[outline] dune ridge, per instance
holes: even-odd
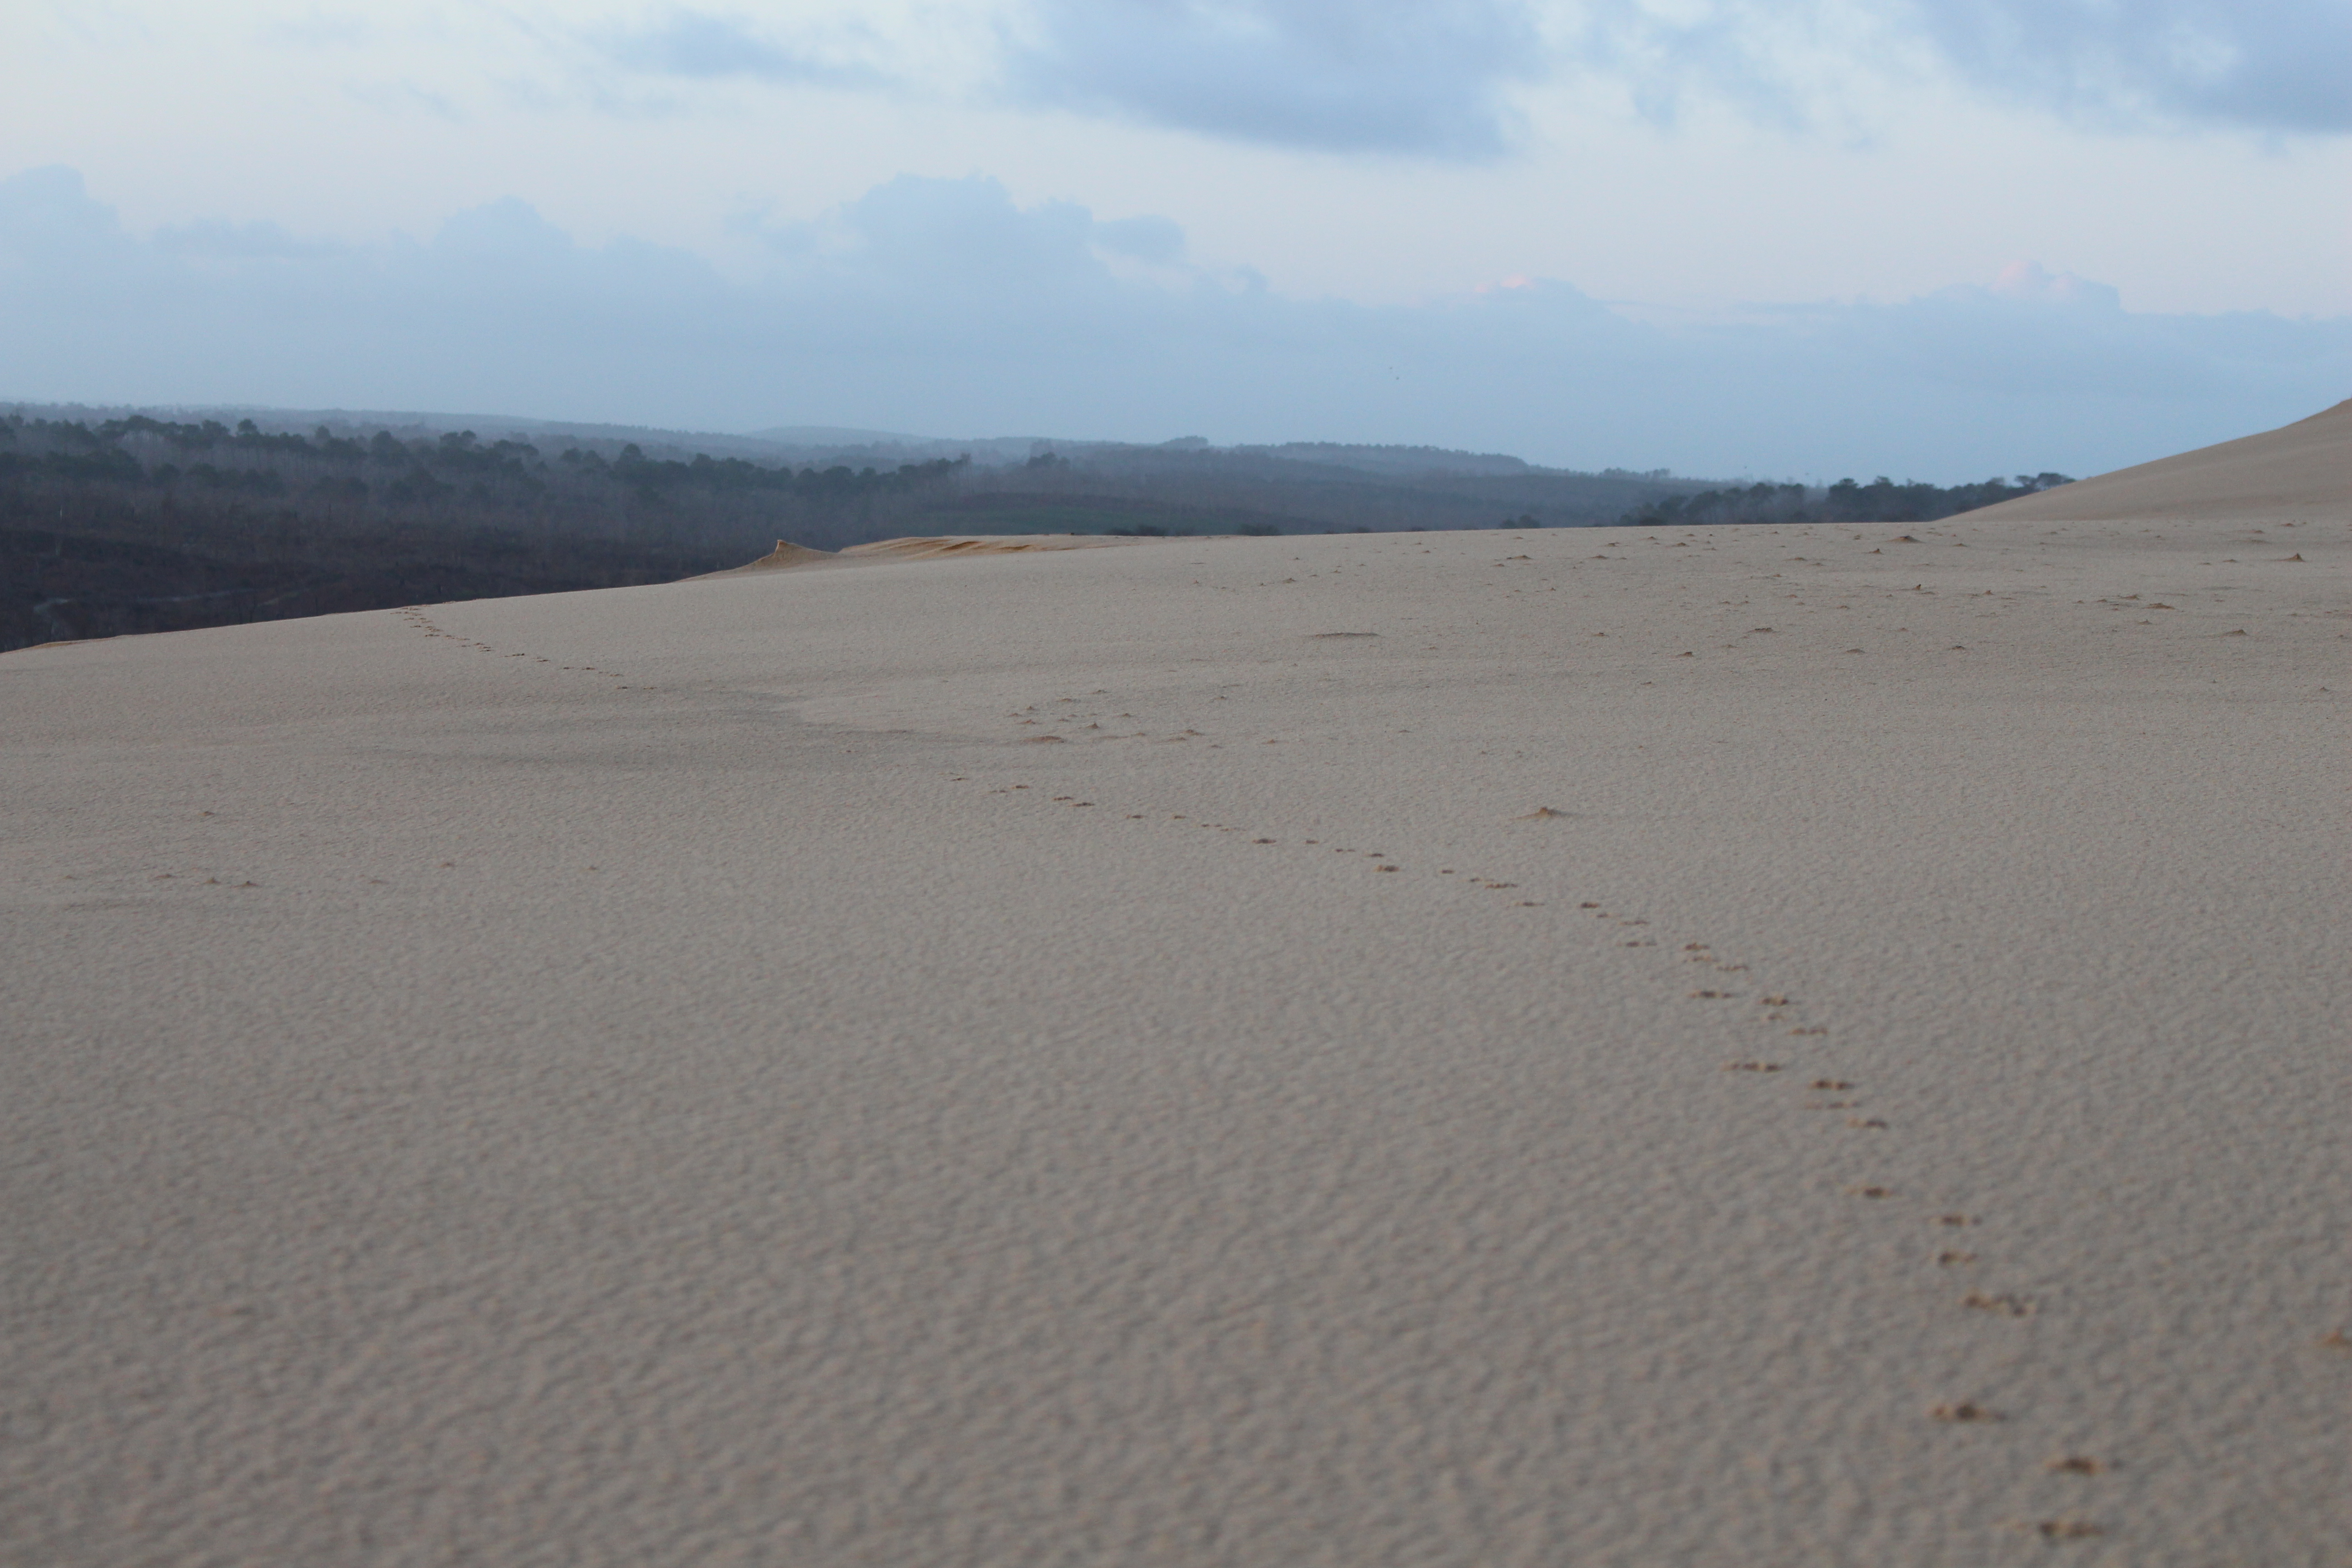
[[[702,575],[698,580],[760,574],[838,562],[841,553],[806,547],[791,541],[779,539],[770,554],[739,566]]]
[[[2189,519],[2206,521],[2352,521],[2352,398],[2327,409],[2286,426],[2095,477],[1964,515],[1984,521],[2095,521]]]
[[[692,579],[705,581],[820,566],[866,563],[887,561],[1033,553],[1144,542],[1140,540],[1114,536],[1072,535],[968,536],[908,537],[875,542],[834,552],[822,551],[781,539],[771,554],[742,565]]]

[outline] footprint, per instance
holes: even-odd
[[[2008,1294],[1993,1295],[1973,1290],[1961,1299],[1960,1304],[1966,1308],[2013,1318],[2024,1318],[2033,1314],[2035,1308],[2031,1300]]]
[[[1934,1420],[1958,1424],[1997,1422],[2006,1418],[2002,1414],[1972,1402],[1965,1401],[1952,1404],[1939,1404],[1930,1410],[1929,1415]]]
[[[2107,1468],[2102,1460],[2087,1456],[2072,1455],[2053,1458],[2046,1462],[2045,1468],[2055,1473],[2066,1473],[2090,1476],[2101,1474]]]
[[[1774,1063],[1748,1061],[1726,1065],[1718,1070],[1726,1072],[1740,1071],[1762,1073],[1776,1073],[1782,1070],[1781,1064]]]

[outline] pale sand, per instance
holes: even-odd
[[[28,1563],[2322,1564],[2352,1560],[2352,1322],[2344,858],[2347,529],[2345,509],[2303,522],[2043,523],[1171,541],[448,605],[27,651],[0,660],[7,849],[0,1559]]]
[[[2352,398],[2319,414],[2287,426],[2116,471],[1983,510],[1975,519],[2000,521],[2163,519],[2343,521],[2352,506]]]
[[[1114,546],[1141,542],[1134,538],[1097,535],[1032,535],[1028,536],[954,536],[898,538],[849,547],[839,552],[825,552],[780,539],[771,554],[739,567],[706,574],[695,580],[703,581],[819,566],[948,556],[998,555]]]

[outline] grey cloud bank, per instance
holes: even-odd
[[[2108,120],[2159,119],[2224,123],[2282,132],[2340,133],[2352,127],[2352,6],[2342,0],[1913,0],[1920,25],[1946,57],[1975,81],[1989,89]]]
[[[889,76],[866,64],[827,61],[814,52],[783,47],[753,31],[740,20],[677,8],[649,26],[604,33],[593,39],[597,53],[628,69],[694,79],[744,77],[776,83],[861,88],[887,86]]]
[[[583,247],[515,199],[457,215],[429,240],[369,247],[309,243],[271,226],[205,225],[134,236],[65,168],[0,180],[0,395],[42,400],[437,408],[724,430],[803,423],[970,435],[1028,431],[1141,441],[1195,432],[1222,442],[1331,439],[1507,449],[1556,466],[1814,476],[1880,472],[1946,482],[2015,471],[2094,472],[2287,422],[2352,394],[2352,321],[2134,314],[2109,288],[2021,264],[1990,283],[1891,304],[1787,304],[1686,326],[1636,320],[1559,282],[1536,281],[1408,308],[1294,300],[1183,265],[1183,236],[1164,219],[1102,221],[1067,202],[1020,208],[993,180],[897,179],[818,220],[764,232],[769,265],[749,281],[726,276],[698,256],[635,240]]]
[[[2342,0],[1798,0],[1793,4],[1709,0],[1664,15],[1637,0],[1592,0],[1561,31],[1561,66],[1625,80],[1646,110],[1666,119],[1685,96],[1716,96],[1772,120],[1801,122],[1837,96],[1840,79],[1872,77],[1897,83],[1942,73],[1985,95],[2121,130],[2196,125],[2331,135],[2352,130],[2352,8]]]
[[[2326,135],[2352,129],[2352,5],[2332,0],[1718,0],[1659,8],[1637,0],[1040,0],[995,29],[1001,47],[977,79],[985,97],[1271,145],[1485,162],[1510,153],[1519,127],[1513,89],[1559,80],[1618,85],[1653,119],[1673,119],[1687,99],[1711,98],[1781,124],[1808,121],[1859,80],[1904,83],[1938,73],[1981,93],[2114,128],[2202,125]],[[827,60],[845,42],[678,6],[646,26],[593,38],[594,55],[627,71],[684,79],[729,77],[921,92],[877,37],[849,42],[868,58],[854,63]]]
[[[1139,0],[1055,0],[1042,8],[1037,38],[1011,51],[1005,86],[1014,98],[1240,139],[1335,151],[1374,151],[1481,159],[1504,153],[1512,119],[1499,94],[1507,82],[1538,75],[1541,51],[1536,26],[1523,6],[1482,0],[1368,0],[1212,6]]]

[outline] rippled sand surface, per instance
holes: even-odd
[[[23,1563],[1538,1564],[2341,1563],[2352,1555],[2352,1216],[2345,963],[2347,521],[2309,515],[1957,520],[1934,525],[1182,540],[1022,553],[884,552],[836,567],[27,650],[0,660],[5,829],[0,1556]]]

